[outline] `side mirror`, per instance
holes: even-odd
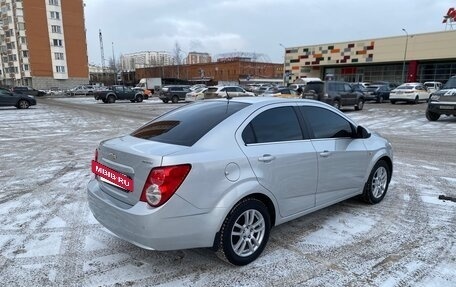
[[[361,138],[365,139],[370,137],[371,135],[372,134],[368,132],[367,129],[362,126],[358,126],[356,132],[356,136],[357,138]]]

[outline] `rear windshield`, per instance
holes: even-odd
[[[166,143],[187,146],[191,146],[215,126],[233,114],[246,107],[251,104],[225,101],[205,102],[204,101],[187,105],[169,112],[155,119],[136,130],[131,135],[139,138]]]
[[[404,90],[409,90],[414,89],[414,86],[400,86],[395,89]]]

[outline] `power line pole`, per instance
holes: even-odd
[[[103,42],[101,28],[99,31],[100,50],[101,52],[101,66],[103,73],[104,71],[104,65],[105,61],[104,52]]]

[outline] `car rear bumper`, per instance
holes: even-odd
[[[88,192],[88,200],[89,206],[95,218],[106,228],[119,237],[144,249],[157,250],[169,250],[206,247],[212,247],[215,235],[218,231],[226,211],[224,208],[217,208],[210,210],[203,210],[195,207],[180,197],[176,194],[164,205],[158,208],[154,208],[143,202],[139,202],[132,206],[125,204],[103,192],[100,188],[97,179],[92,179],[89,183],[87,188]]]

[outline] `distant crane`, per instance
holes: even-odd
[[[100,51],[101,49],[101,66],[103,72],[104,70],[104,66],[105,60],[104,53],[103,42],[101,28],[99,31]]]

